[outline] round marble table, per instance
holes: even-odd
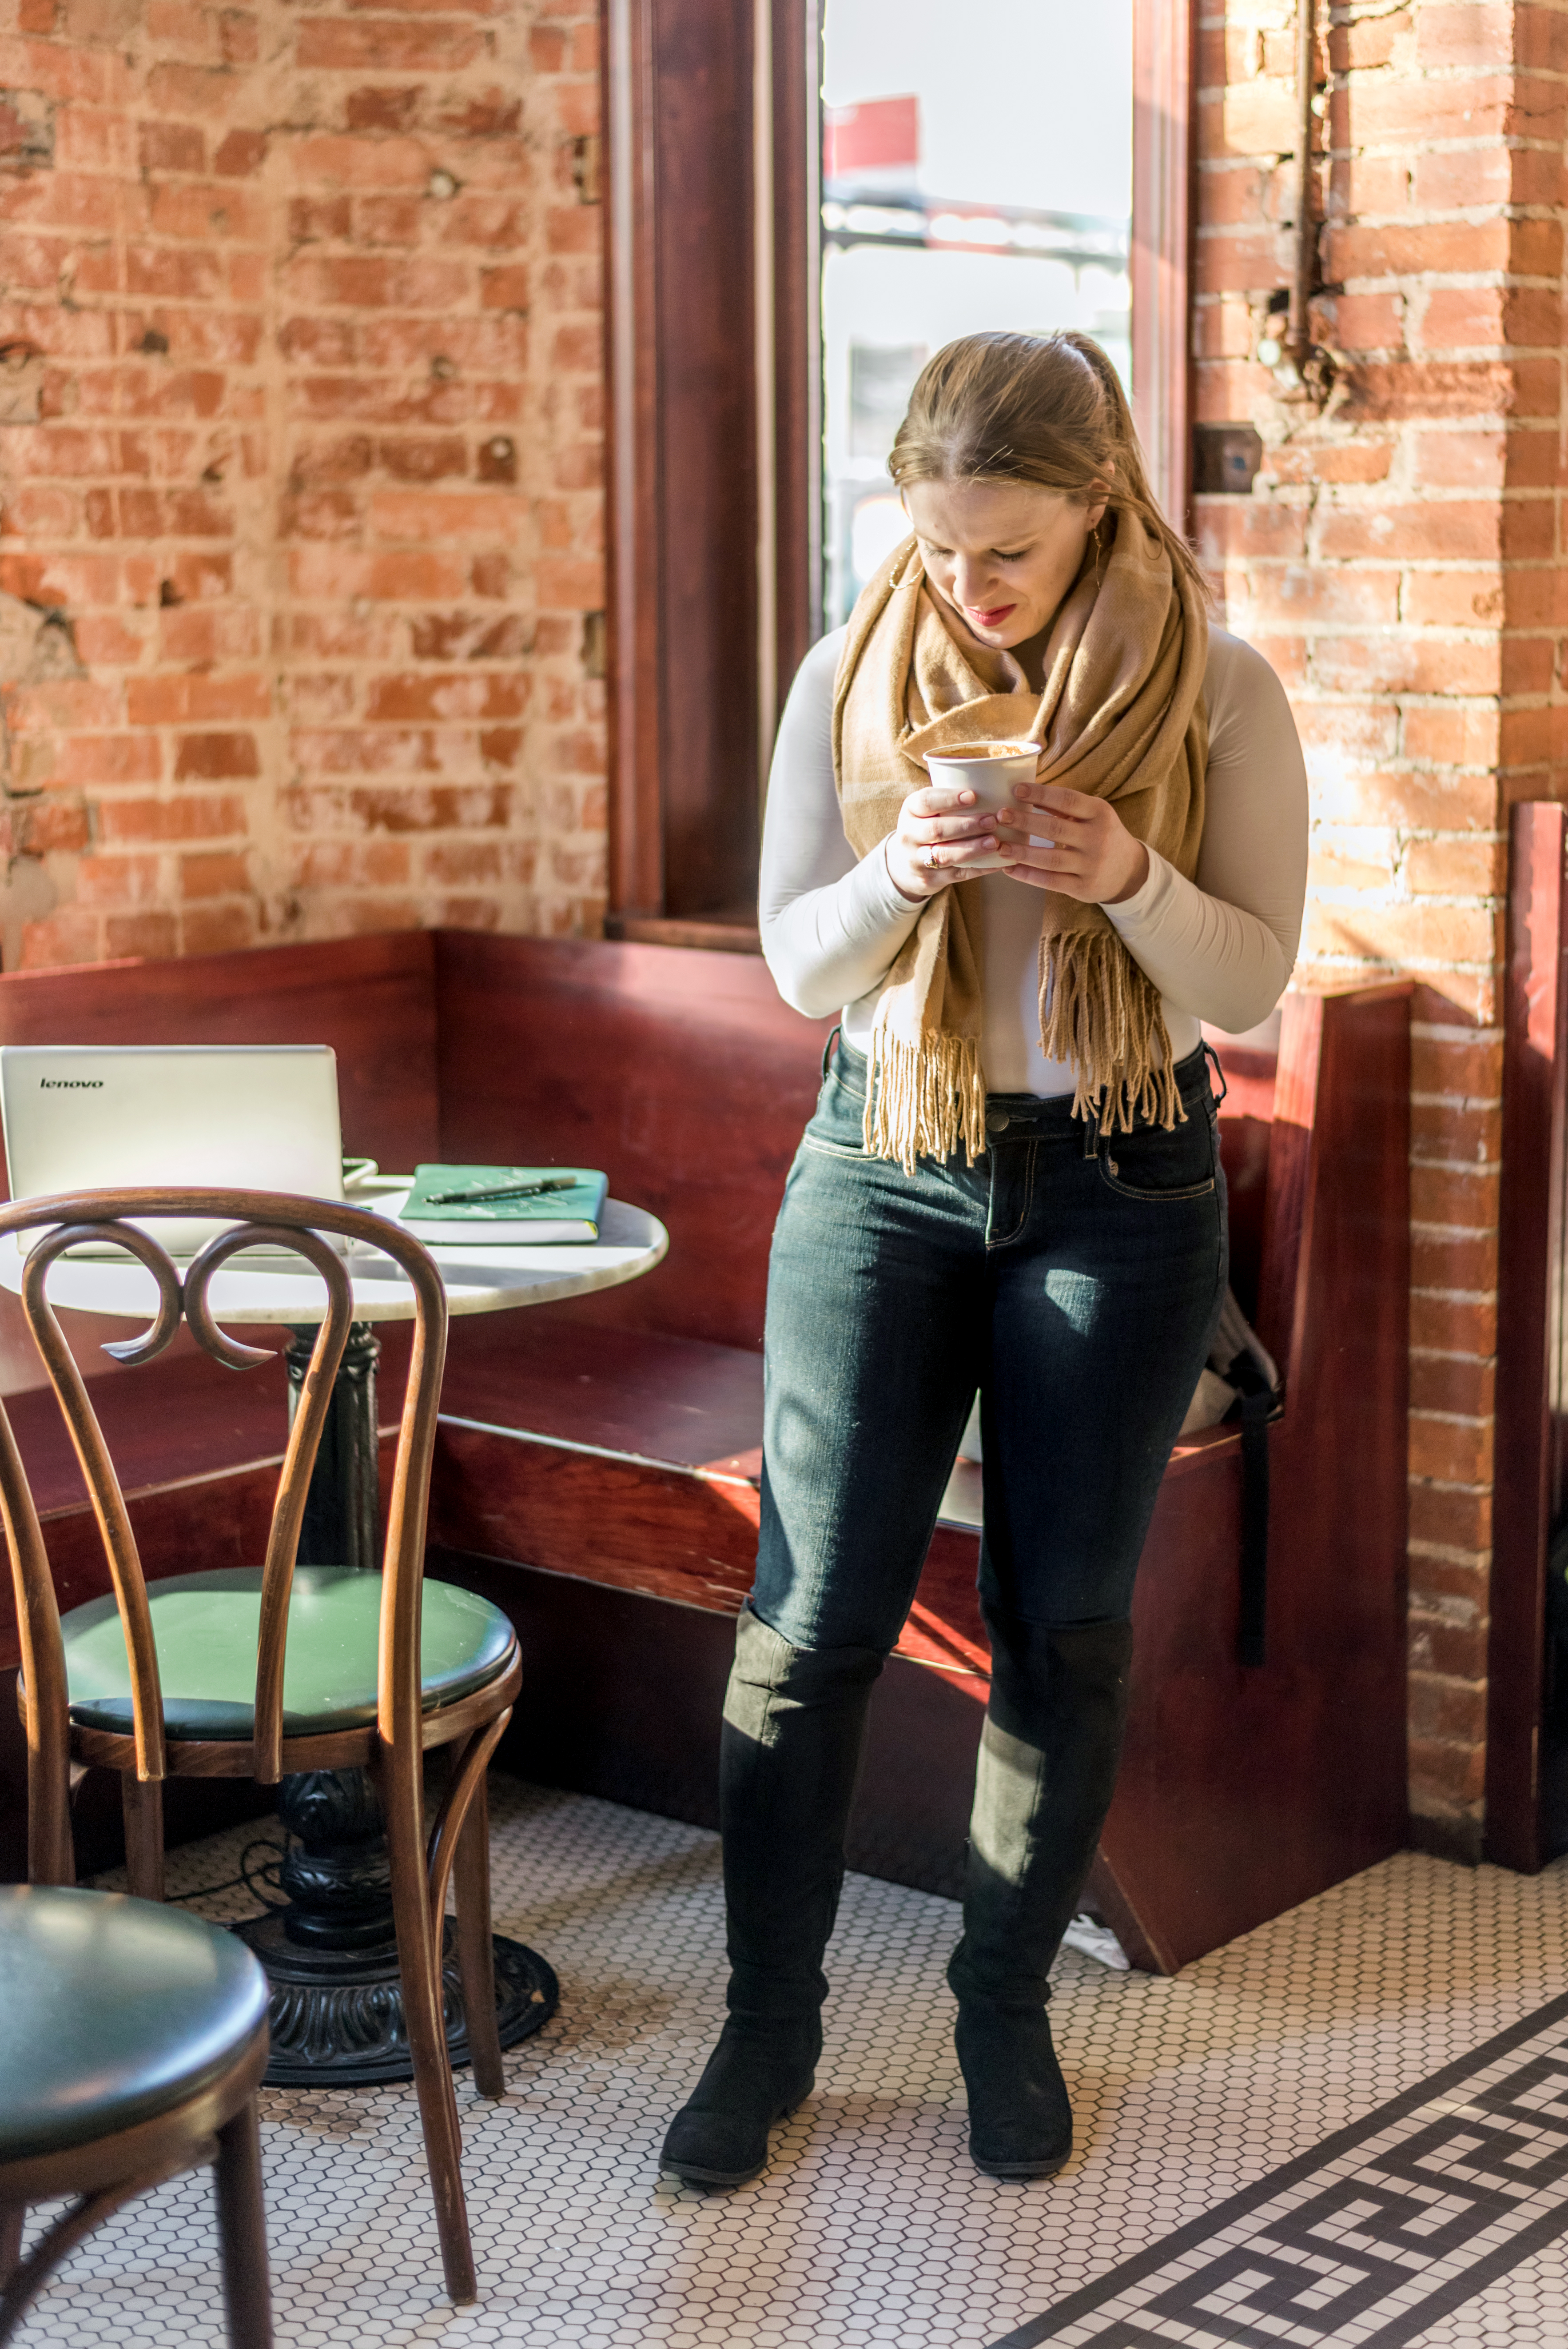
[[[442,1275],[449,1313],[454,1316],[503,1310],[555,1300],[629,1281],[654,1268],[667,1250],[667,1235],[656,1217],[620,1201],[606,1200],[596,1244],[529,1246],[490,1236],[470,1244],[433,1246],[429,1250]],[[220,1268],[208,1288],[209,1306],[217,1323],[315,1325],[325,1310],[325,1293],[319,1278],[299,1260],[258,1261],[241,1256]],[[62,1257],[51,1270],[47,1291],[56,1306],[129,1319],[151,1319],[157,1308],[157,1284],[139,1262],[121,1257]],[[366,1254],[349,1258],[356,1321],[412,1319],[414,1296],[392,1258]],[[395,1215],[408,1194],[410,1177],[378,1177],[352,1189],[347,1203]],[[15,1235],[0,1237],[0,1287],[20,1292],[24,1250]]]
[[[385,1837],[374,1794],[363,1771],[301,1773],[281,1782],[278,1814],[294,1837],[279,1873],[289,1904],[238,1929],[263,1962],[273,1982],[273,2054],[266,2079],[275,2085],[351,2085],[412,2077],[402,2015]],[[349,1257],[355,1316],[306,1502],[298,1561],[379,1570],[376,1322],[412,1319],[413,1292],[393,1259],[364,1251]],[[651,1270],[667,1252],[667,1233],[654,1216],[610,1199],[593,1245],[529,1246],[495,1237],[432,1247],[452,1316],[516,1309],[617,1285]],[[325,1302],[321,1280],[299,1261],[238,1257],[219,1268],[208,1288],[209,1309],[218,1325],[287,1325],[291,1418]],[[157,1285],[144,1268],[129,1257],[61,1257],[51,1269],[47,1292],[57,1308],[150,1323],[157,1310]],[[555,2009],[556,1979],[545,1961],[516,1941],[495,1936],[498,2019],[503,2048],[537,2030]],[[350,1186],[350,1202],[395,1215],[407,1195],[411,1177],[373,1176]],[[468,2061],[467,2033],[455,1957],[446,1967],[448,2043],[454,2064]],[[0,1288],[20,1291],[25,1250],[15,1236],[0,1237]]]

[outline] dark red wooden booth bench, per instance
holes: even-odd
[[[592,1163],[670,1228],[668,1260],[644,1280],[575,1302],[453,1323],[429,1536],[438,1569],[496,1597],[520,1625],[528,1674],[506,1757],[524,1775],[711,1824],[717,1720],[733,1614],[749,1584],[758,1505],[762,1325],[769,1237],[788,1165],[816,1092],[825,1028],[787,1009],[755,957],[658,947],[543,942],[440,931],[0,978],[0,1040],[25,1042],[323,1042],[337,1051],[346,1147],[400,1170],[420,1160]],[[1273,1430],[1268,1654],[1260,1669],[1236,1662],[1242,1487],[1239,1434],[1220,1428],[1177,1447],[1140,1569],[1130,1743],[1092,1894],[1139,1963],[1167,1971],[1400,1847],[1406,1830],[1404,1599],[1408,994],[1396,987],[1286,1002],[1279,1059],[1231,1050],[1221,1131],[1231,1187],[1235,1287],[1287,1377],[1284,1417]],[[938,1526],[909,1629],[880,1686],[852,1834],[853,1865],[931,1889],[955,1890],[988,1660],[975,1590],[978,1537],[967,1526]],[[255,1556],[285,1415],[281,1366],[235,1376],[191,1351],[128,1374],[104,1364],[94,1395],[124,1470],[147,1570],[170,1574]],[[36,1392],[7,1402],[38,1487],[58,1577],[71,1602],[107,1588],[104,1567],[52,1404]],[[388,1338],[382,1420],[391,1420],[399,1368]],[[16,1661],[6,1591],[4,1662]],[[24,1354],[0,1349],[15,1387]],[[4,1798],[17,1816],[16,1756]]]

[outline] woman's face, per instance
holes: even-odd
[[[1106,500],[1087,506],[1062,493],[1023,481],[919,481],[903,491],[903,504],[918,540],[926,574],[939,594],[958,609],[975,636],[992,648],[1009,649],[1034,636],[1048,623],[1078,573],[1088,537],[1105,512]]]

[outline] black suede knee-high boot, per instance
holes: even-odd
[[[835,1919],[844,1867],[843,1844],[871,1691],[884,1660],[882,1651],[859,1648],[797,1649],[746,1609],[740,1616],[721,1736],[720,1798],[729,1960],[728,2020],[692,2097],[670,2126],[660,2166],[703,2185],[738,2185],[758,2175],[766,2163],[769,2129],[810,2094],[821,2045],[820,2008],[828,1985],[820,1963]]]
[[[1061,2167],[1071,2152],[1071,2112],[1045,2014],[1049,1970],[1079,1899],[1113,1791],[1125,1720],[1131,1628],[1123,1621],[1058,1630],[1018,1621],[986,1609],[993,1649],[992,1690],[979,1757],[966,1870],[963,1938],[948,1967],[948,1981],[960,2003],[954,2039],[968,2093],[971,2155],[981,2170],[1003,2178],[1047,2176]]]

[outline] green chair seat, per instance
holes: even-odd
[[[248,1739],[253,1733],[261,1583],[261,1569],[230,1569],[149,1582],[147,1591],[158,1654],[166,1735],[191,1740]],[[286,1737],[306,1736],[369,1726],[376,1719],[381,1576],[336,1567],[298,1567],[294,1577],[285,1661],[283,1725]],[[423,1584],[421,1659],[422,1703],[426,1712],[445,1708],[497,1678],[510,1663],[516,1640],[510,1619],[489,1601],[455,1587],[428,1579]],[[77,1725],[124,1734],[132,1731],[129,1660],[113,1595],[72,1609],[62,1620],[71,1717]]]
[[[268,2013],[268,1984],[259,1962],[234,1935],[178,1910],[129,1897],[76,1889],[3,1887],[0,1897],[0,2162],[36,2158],[81,2145],[166,2113],[222,2076]]]

